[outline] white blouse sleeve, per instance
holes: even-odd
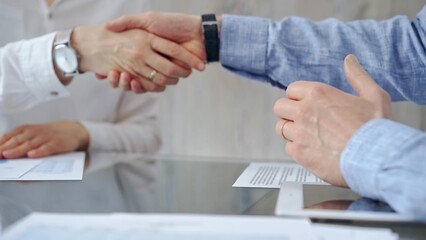
[[[0,49],[0,113],[8,113],[26,110],[39,103],[62,97],[68,96],[69,93],[56,76],[52,62],[52,46],[55,33],[51,33],[34,39],[10,43]]]
[[[128,152],[150,154],[157,152],[161,146],[162,142],[159,126],[158,111],[158,104],[157,95],[153,94],[147,94],[139,95],[131,93],[124,93],[119,105],[115,121],[113,123],[103,122],[83,121],[81,122],[89,133],[90,137],[89,149],[97,151],[107,151]]]

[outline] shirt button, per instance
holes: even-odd
[[[50,11],[48,14],[48,19],[52,19],[53,15]]]
[[[52,96],[57,96],[60,94],[56,91],[51,91],[50,94]]]

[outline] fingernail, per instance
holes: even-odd
[[[197,70],[202,71],[205,69],[205,64],[204,63],[200,63],[196,66]]]
[[[351,54],[347,56],[347,59],[349,63],[354,64],[359,66],[360,64],[357,58],[354,54]]]

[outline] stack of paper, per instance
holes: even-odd
[[[82,151],[74,153],[63,154],[37,159],[26,159],[0,160],[0,181],[28,181],[51,180],[82,180],[83,174],[85,155]]]
[[[328,225],[312,225],[308,219],[289,219],[269,217],[249,217],[201,215],[136,215],[122,214],[100,215],[73,215],[33,214],[6,231],[2,236],[2,240],[34,240],[57,239],[76,239],[83,240],[106,239],[112,240],[131,239],[168,240],[261,240],[339,240],[378,240],[396,240],[398,236],[386,229],[359,228]]]
[[[254,240],[298,240],[302,239],[311,240],[316,240],[310,222],[305,219],[287,219],[260,217],[231,217],[209,216],[171,215],[92,215],[55,215],[35,214],[14,226],[2,236],[2,240],[28,240],[63,239],[92,240],[97,239],[119,240],[128,239],[171,240]]]
[[[283,182],[296,182],[305,184],[322,185],[329,185],[308,171],[300,165],[291,163],[251,163],[240,176],[234,184],[233,187],[241,187],[264,188],[280,188]]]
[[[390,229],[380,228],[351,227],[336,225],[318,224],[314,224],[313,228],[318,240],[369,240],[395,240],[399,239],[399,236],[391,231]]]

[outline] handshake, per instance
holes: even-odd
[[[132,16],[124,16],[101,26],[89,27],[76,27],[71,38],[71,44],[80,56],[79,70],[83,72],[95,72],[98,79],[107,79],[112,87],[139,93],[164,91],[167,85],[176,85],[180,78],[187,78],[194,69],[201,71],[205,70],[206,56],[201,17],[181,14],[167,13],[155,13],[151,12]]]

